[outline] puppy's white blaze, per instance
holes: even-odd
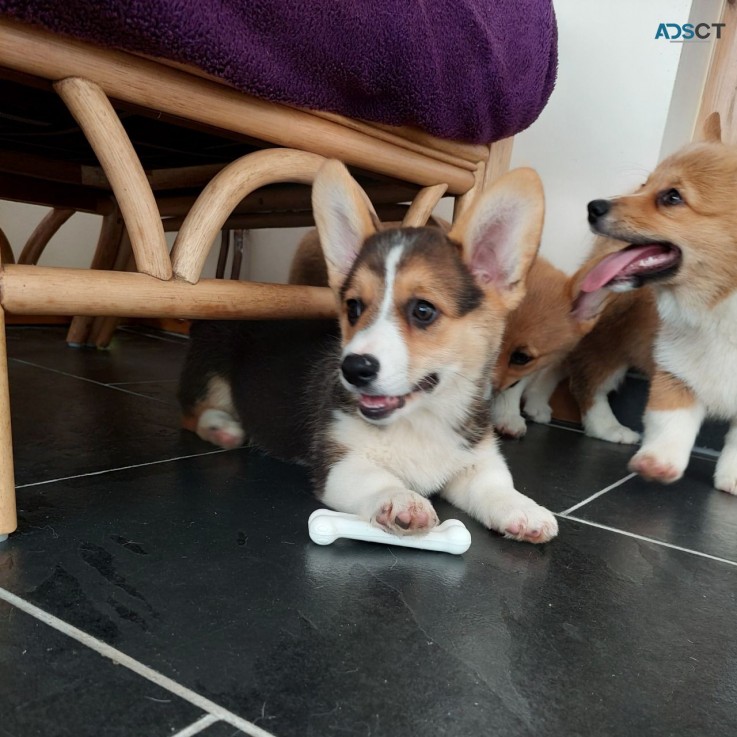
[[[381,303],[374,322],[357,333],[343,350],[343,357],[352,353],[373,355],[380,363],[379,376],[373,388],[375,392],[388,395],[402,395],[410,392],[412,388],[409,379],[409,353],[394,311],[394,288],[398,266],[404,249],[402,245],[395,245],[390,250],[385,260],[384,290]]]

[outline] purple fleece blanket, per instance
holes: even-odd
[[[522,131],[538,117],[553,88],[557,66],[556,25],[551,0],[0,0],[0,13],[56,32],[99,44],[193,65],[263,99],[394,125],[413,125],[442,138],[485,144]]]

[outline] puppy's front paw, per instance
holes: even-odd
[[[517,438],[524,436],[526,432],[527,428],[525,420],[521,415],[510,413],[493,418],[493,424],[495,429],[498,434],[504,437]]]
[[[525,403],[524,411],[527,417],[534,422],[542,424],[549,424],[552,418],[552,411],[550,405],[546,402],[542,402],[542,403],[529,400]]]
[[[643,449],[633,456],[628,465],[629,470],[637,473],[647,480],[652,480],[667,484],[672,483],[678,480],[682,477],[685,470],[686,463],[682,464],[672,459],[658,455],[651,451]]]
[[[606,425],[592,427],[586,424],[584,426],[585,435],[613,443],[624,444],[638,444],[641,439],[640,434],[617,422]]]
[[[439,520],[432,504],[424,497],[414,492],[401,490],[391,494],[381,503],[378,509],[371,518],[371,523],[392,534],[399,535],[419,535],[424,534],[439,524]]]
[[[501,517],[501,523],[498,530],[507,538],[534,543],[544,543],[555,537],[558,533],[558,524],[556,518],[550,511],[530,500],[504,513]]]

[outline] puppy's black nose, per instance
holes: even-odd
[[[587,206],[588,210],[588,219],[589,223],[594,223],[599,218],[607,214],[611,208],[610,200],[598,199],[589,202]]]
[[[344,359],[341,366],[342,373],[346,380],[351,384],[357,387],[362,387],[367,385],[373,381],[378,375],[380,366],[379,361],[373,356],[369,354],[349,354]]]

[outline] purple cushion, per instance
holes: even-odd
[[[387,124],[416,126],[441,138],[485,144],[519,132],[531,124],[543,109],[554,85],[557,61],[557,32],[551,0],[25,0],[0,0],[0,14],[40,25],[52,31],[96,43],[194,65],[260,98]]]

